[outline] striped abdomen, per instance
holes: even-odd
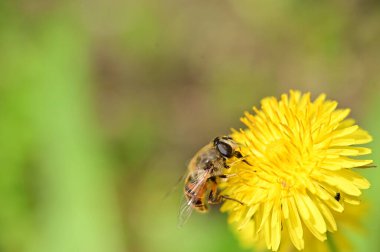
[[[208,207],[205,203],[205,199],[206,199],[205,195],[207,191],[207,181],[205,181],[200,184],[199,185],[199,181],[194,180],[192,176],[190,174],[186,181],[184,189],[184,193],[186,198],[188,202],[192,202],[191,203],[192,208],[199,212],[206,212],[208,211]],[[195,187],[198,183],[198,187],[196,189]]]

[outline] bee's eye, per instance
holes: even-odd
[[[222,154],[220,155],[222,155],[229,158],[233,156],[233,151],[231,146],[223,142],[218,142],[216,145],[217,150]]]
[[[219,144],[220,138],[218,137],[216,137],[213,141],[214,146],[217,146],[218,142]]]

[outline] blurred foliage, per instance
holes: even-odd
[[[176,219],[181,189],[162,199],[186,169],[186,164],[196,150],[215,136],[228,133],[230,127],[241,128],[238,118],[264,96],[281,94],[291,88],[317,93],[324,92],[340,102],[340,106],[352,108],[352,116],[374,135],[373,156],[376,164],[380,163],[378,155],[380,91],[380,7],[378,1],[320,1],[296,0],[222,1],[178,0],[148,1],[89,1],[5,0],[0,2],[0,229],[0,251],[18,252],[25,251],[131,251],[135,252],[172,251],[243,251],[228,228],[224,217],[215,210],[207,215],[195,214],[183,229],[177,229]],[[380,178],[377,169],[363,171],[371,179],[372,187],[364,196],[372,206],[366,220],[367,234],[351,235],[358,251],[378,251],[380,247],[377,235],[380,231],[379,200],[380,187],[376,183]]]

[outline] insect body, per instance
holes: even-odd
[[[340,192],[337,192],[335,196],[334,195],[335,200],[339,202],[341,198],[341,196]]]
[[[199,212],[208,212],[208,204],[217,204],[224,200],[231,200],[242,203],[225,195],[220,195],[217,190],[218,180],[227,178],[229,175],[224,174],[224,170],[230,168],[227,161],[235,157],[238,161],[242,161],[246,162],[239,150],[239,146],[230,136],[216,137],[212,142],[203,147],[201,150],[197,152],[188,165],[188,173],[185,180],[184,193],[186,201],[181,208],[180,213],[180,224],[183,224],[189,217],[193,209]]]

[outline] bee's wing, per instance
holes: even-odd
[[[165,195],[163,195],[162,200],[166,199],[167,198],[176,191],[181,183],[183,183],[186,177],[186,173],[184,173],[176,182],[171,188],[171,189],[167,191]]]
[[[208,177],[209,173],[205,172],[207,173],[203,173],[200,177],[196,177],[197,182],[192,189],[190,193],[194,196],[189,199],[189,200],[184,197],[183,196],[183,201],[180,208],[178,216],[178,226],[181,227],[185,224],[191,215],[193,208],[192,204],[196,198],[196,196],[204,183],[205,183]]]
[[[178,227],[183,227],[183,225],[187,222],[190,217],[193,210],[192,203],[193,199],[187,200],[184,198],[183,197],[183,201],[180,208],[178,216]]]
[[[163,195],[162,200],[166,199],[166,198],[172,194],[178,189],[179,185],[183,184],[188,174],[188,170],[187,166],[189,165],[190,161],[188,161],[186,166],[186,170],[181,173],[184,175],[181,175],[173,186]]]

